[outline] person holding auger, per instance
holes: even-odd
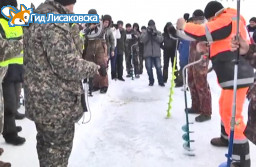
[[[217,75],[218,81],[222,89],[222,90],[219,102],[219,107],[221,119],[221,137],[212,139],[210,144],[220,147],[227,147],[229,142],[230,128],[231,128],[230,124],[232,111],[233,94],[234,70],[236,55],[232,50],[230,43],[231,38],[236,34],[237,30],[237,20],[236,22],[237,10],[230,8],[224,8],[221,3],[214,1],[210,1],[207,5],[204,11],[205,16],[208,21],[208,23],[201,25],[190,23],[186,23],[183,19],[179,19],[177,23],[177,28],[183,31],[189,36],[197,40],[210,42],[210,59],[212,60],[213,68]],[[240,57],[238,69],[237,89],[236,110],[236,122],[234,130],[235,131],[232,158],[232,167],[250,167],[249,143],[246,137],[243,133],[245,129],[245,124],[243,120],[242,112],[243,106],[249,86],[253,83],[254,78],[253,70],[244,58]],[[241,36],[245,39],[248,35],[246,28],[246,24],[245,19],[241,16],[239,24]]]

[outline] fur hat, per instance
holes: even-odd
[[[214,1],[210,1],[212,2],[209,2],[205,8],[204,13],[206,19],[208,19],[214,16],[215,16],[215,14],[219,11],[224,8],[222,4],[220,2]]]
[[[94,9],[90,9],[88,12],[88,14],[97,14],[97,11]]]
[[[103,22],[107,20],[108,20],[110,24],[112,21],[112,17],[109,15],[104,15],[103,18]]]
[[[77,3],[76,2],[76,0],[54,0],[64,6],[68,6],[69,5]]]
[[[123,25],[123,21],[120,20],[116,22],[118,23],[116,24],[121,25],[119,24]]]

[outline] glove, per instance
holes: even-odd
[[[107,68],[103,65],[101,65],[99,70],[98,70],[100,75],[104,77],[107,76]]]
[[[153,33],[153,28],[149,27],[148,26],[147,31],[150,35],[151,34]]]
[[[152,36],[157,36],[157,31],[154,30],[152,33]]]

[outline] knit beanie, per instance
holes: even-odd
[[[54,0],[64,6],[68,6],[69,5],[77,3],[76,2],[76,0]]]
[[[222,4],[220,2],[214,1],[210,1],[212,2],[209,2],[205,8],[204,13],[206,19],[208,19],[214,16],[215,16],[215,14],[219,11],[224,8]]]

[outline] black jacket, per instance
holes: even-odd
[[[167,27],[171,25],[173,25],[169,22],[168,22],[165,27],[164,29],[164,33],[162,35],[164,39],[162,43],[161,44],[161,49],[163,49],[164,53],[164,55],[172,55],[174,56],[177,45],[177,40],[175,32],[176,31],[174,27],[173,28],[173,32],[168,32]]]
[[[117,51],[117,54],[123,54],[124,52],[125,42],[125,38],[126,34],[124,29],[122,30],[120,30],[121,38],[119,39],[117,39],[117,43],[116,47]]]

